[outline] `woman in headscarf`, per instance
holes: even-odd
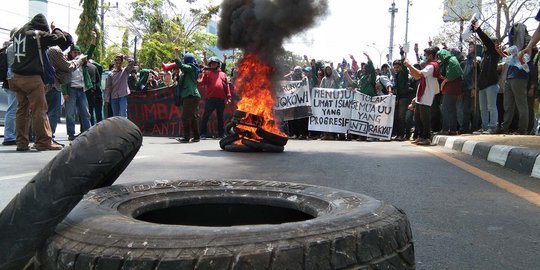
[[[183,138],[177,140],[181,143],[196,142],[200,142],[200,136],[198,124],[199,115],[198,114],[198,104],[201,96],[197,87],[197,79],[199,75],[199,66],[196,60],[192,54],[188,53],[183,55],[183,64],[179,56],[174,60],[178,69],[182,72],[178,79],[178,84],[181,89],[180,94],[182,101],[182,118]]]

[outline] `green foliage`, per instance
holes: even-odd
[[[179,48],[180,52],[185,51],[194,53],[198,57],[201,52],[210,46],[215,45],[217,40],[217,36],[206,33],[205,28],[213,16],[219,12],[219,6],[211,6],[204,9],[190,9],[188,15],[177,15],[175,12],[177,7],[168,0],[136,0],[131,3],[132,13],[133,14],[132,21],[136,22],[139,27],[143,44],[138,52],[138,60],[144,67],[149,68],[159,67],[162,62],[166,62],[170,60],[174,57],[174,48]]]
[[[143,40],[142,47],[138,55],[140,66],[144,66],[146,68],[150,68],[159,67],[162,62],[167,62],[174,58],[174,48],[177,46],[171,42],[162,42],[166,39],[166,35],[162,33],[153,33]]]
[[[124,47],[128,48],[129,46],[128,40],[129,34],[127,27],[124,31],[122,38],[122,47]]]
[[[83,11],[80,15],[80,21],[77,27],[76,32],[78,39],[76,42],[81,48],[82,51],[86,51],[91,43],[92,38],[90,33],[95,30],[99,34],[96,28],[96,24],[98,21],[98,0],[81,0],[80,3],[83,7]],[[95,53],[94,58],[99,60],[99,48]]]

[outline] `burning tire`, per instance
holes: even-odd
[[[273,121],[268,121],[260,116],[244,112],[245,111],[236,110],[233,114],[233,120],[224,128],[229,135],[235,135],[234,139],[220,140],[220,146],[224,151],[241,152],[246,152],[250,149],[254,152],[259,151],[280,153],[284,151],[284,147],[289,139],[283,136],[266,131],[262,127],[264,123],[273,123]],[[238,140],[242,140],[242,144],[249,148],[239,146],[229,147],[226,146],[232,144]]]
[[[390,205],[361,194],[318,186],[270,181],[227,180],[189,181],[159,181],[128,185],[118,185],[89,192],[81,202],[55,230],[55,234],[39,254],[44,269],[266,269],[415,269],[414,251],[410,226],[404,212]]]
[[[284,151],[284,146],[275,145],[270,143],[266,143],[262,140],[261,142],[248,139],[242,139],[242,144],[254,149],[256,149],[260,151],[278,153],[280,153]]]
[[[234,143],[235,141],[240,140],[240,136],[237,134],[233,134],[229,136],[227,136],[221,139],[219,143],[220,143],[220,148],[224,150],[227,145],[230,145]]]
[[[79,136],[72,144],[61,151],[16,195],[0,214],[0,269],[22,269],[34,255],[37,250],[42,247],[48,237],[52,235],[57,224],[61,222],[89,190],[111,185],[131,161],[141,146],[142,142],[142,132],[126,118],[116,117],[104,120]]]
[[[225,146],[224,150],[230,152],[239,152],[243,153],[254,152],[262,151],[261,150],[255,149],[246,145],[242,144],[232,144]]]
[[[280,135],[268,132],[261,128],[257,128],[256,133],[257,135],[271,143],[277,145],[281,146],[285,146],[287,143],[289,138],[281,136]]]

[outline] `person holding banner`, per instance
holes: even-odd
[[[324,67],[324,76],[321,80],[319,88],[323,88],[338,89],[340,86],[340,77],[337,71],[334,69],[332,64],[329,64]],[[323,135],[322,140],[334,140],[336,134],[329,132],[325,132]]]
[[[438,81],[439,73],[439,67],[436,58],[437,49],[433,47],[429,47],[424,50],[424,55],[427,59],[425,67],[421,70],[414,67],[408,59],[403,60],[411,75],[416,79],[420,81],[416,94],[416,103],[415,112],[416,128],[418,131],[418,139],[412,142],[418,145],[430,145],[431,143],[430,139],[431,131],[431,107],[436,92],[439,92],[439,85]]]
[[[357,73],[357,80],[353,81],[351,77],[348,72],[344,72],[345,80],[347,83],[351,85],[362,93],[371,96],[376,96],[376,81],[377,75],[372,61],[368,54],[365,51],[364,54],[368,60],[367,64],[362,63],[362,67]],[[368,139],[364,136],[359,136],[358,140],[364,141]]]

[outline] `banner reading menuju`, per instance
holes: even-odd
[[[356,102],[353,97],[355,91],[344,89],[337,89],[313,88],[312,111],[313,115],[310,117],[308,130],[341,133],[346,133],[349,127],[351,112],[351,107],[353,102]]]
[[[304,118],[311,116],[312,113],[311,108],[311,100],[310,96],[309,83],[307,79],[300,81],[281,81],[281,90],[276,95],[276,102],[274,109],[276,116],[282,120],[290,120]]]
[[[394,118],[395,100],[395,95],[375,96],[372,97],[359,92],[355,92],[354,100],[355,98],[354,106],[351,107],[351,117],[349,131],[350,133],[369,137],[391,140]]]

